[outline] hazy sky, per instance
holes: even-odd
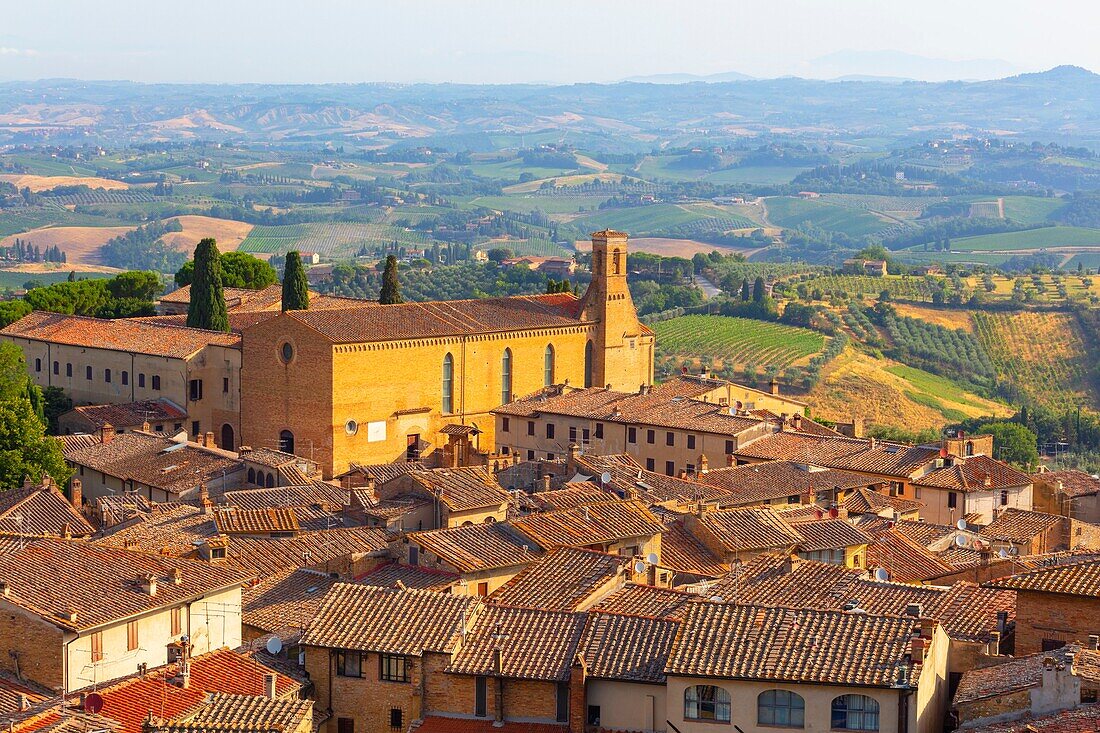
[[[1100,71],[1099,0],[679,0],[653,1],[547,0],[390,0],[383,2],[324,0],[237,0],[166,2],[159,0],[4,0],[0,5],[0,80],[64,77],[150,81],[241,82],[290,82],[439,81],[500,83],[522,81],[614,81],[628,76],[683,72],[701,74],[736,71],[758,76],[797,75],[827,77],[850,73],[971,79],[1073,64]],[[954,61],[981,60],[996,62],[946,67],[873,52],[885,50]]]

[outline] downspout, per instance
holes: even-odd
[[[465,425],[465,403],[466,381],[466,346],[467,336],[461,336],[461,379],[459,412],[460,414],[460,424]]]
[[[134,352],[131,352],[131,367],[129,380],[131,388],[131,402],[136,402],[136,394],[135,387],[137,375],[136,374],[136,364]]]
[[[909,718],[908,713],[910,696],[914,693],[912,687],[899,691],[898,714],[898,723],[897,730],[901,733],[908,733],[909,727]]]

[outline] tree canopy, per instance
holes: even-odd
[[[26,475],[37,481],[48,475],[59,484],[66,482],[72,473],[65,461],[58,441],[46,435],[44,422],[39,413],[45,401],[40,389],[30,381],[21,349],[12,343],[0,342],[0,488],[12,488],[20,485]]]
[[[277,271],[267,262],[247,253],[234,251],[220,255],[223,286],[228,287],[260,290],[277,282]],[[193,283],[195,263],[189,259],[176,273],[174,279],[176,284],[181,287]]]
[[[400,284],[398,276],[398,264],[396,256],[392,255],[387,255],[385,262],[385,266],[382,285],[379,298],[379,303],[384,304],[398,304],[404,302],[400,290]]]
[[[298,251],[287,252],[282,285],[282,310],[307,310],[309,305],[309,296],[307,279]]]

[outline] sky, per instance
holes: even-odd
[[[29,80],[55,77],[168,82],[358,83],[363,82],[551,83],[610,82],[630,77],[675,73],[710,74],[735,71],[761,78],[793,74],[823,79],[850,74],[923,78],[989,78],[1073,63],[1100,72],[1100,45],[1094,39],[1100,16],[1098,0],[681,0],[543,0],[304,0],[190,0],[169,3],[156,0],[3,0],[0,4],[0,80]]]

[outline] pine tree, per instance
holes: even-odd
[[[393,255],[388,255],[386,259],[382,285],[378,303],[385,304],[398,304],[404,302],[401,296],[400,289],[400,283],[398,277],[398,267],[397,258]]]
[[[284,273],[282,285],[282,310],[307,310],[309,305],[309,298],[307,278],[298,251],[287,252],[284,268]]]
[[[218,331],[229,331],[228,315],[224,297],[220,258],[215,239],[205,238],[198,243],[194,253],[195,266],[187,318],[186,326]]]

